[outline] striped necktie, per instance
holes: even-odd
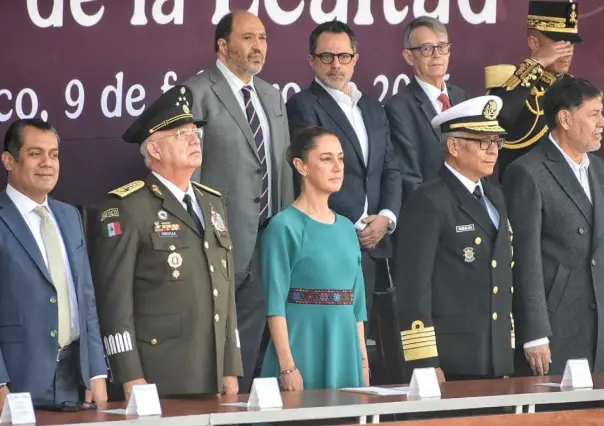
[[[262,173],[262,184],[260,200],[260,220],[259,222],[261,226],[268,217],[268,192],[269,180],[265,147],[265,143],[262,129],[259,117],[253,105],[251,97],[252,87],[248,85],[243,87],[242,92],[243,92],[246,115],[256,144],[257,153],[260,160]]]

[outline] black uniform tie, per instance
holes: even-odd
[[[482,189],[480,185],[476,185],[474,191],[473,190],[473,195],[479,202],[484,209],[489,215],[489,211],[486,202],[486,200],[482,192]]]
[[[193,208],[192,201],[192,199],[189,194],[185,194],[184,199],[184,201],[186,205],[188,214],[190,215],[198,229],[201,234],[203,235],[204,231],[203,227],[199,218],[195,212]]]

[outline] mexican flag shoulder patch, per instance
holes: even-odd
[[[104,224],[102,230],[104,238],[105,237],[111,237],[115,236],[122,235],[122,228],[120,222],[116,221],[110,223]]]

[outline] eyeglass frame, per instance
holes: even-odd
[[[452,42],[448,42],[446,43],[439,43],[438,45],[428,44],[424,44],[420,46],[407,48],[407,50],[412,51],[419,51],[422,56],[428,58],[434,55],[435,50],[438,50],[439,54],[444,56],[450,54],[451,50]],[[422,49],[429,48],[430,50],[429,54],[425,55]],[[446,45],[447,52],[443,53],[440,48]]]
[[[338,62],[343,65],[349,65],[358,54],[358,53],[341,52],[341,53],[324,52],[320,53],[312,53],[311,56],[318,59],[323,64],[328,65],[332,64],[336,57],[338,58]],[[341,60],[341,55],[349,55],[351,59],[349,61],[345,62]],[[321,58],[326,55],[332,56],[330,62],[326,62]]]
[[[487,138],[474,138],[468,137],[456,136],[453,138],[472,141],[480,143],[480,149],[484,151],[488,151],[495,142],[497,144],[498,150],[502,149],[505,143],[505,138],[499,137],[497,139]],[[487,143],[487,148],[483,148],[483,143]]]
[[[204,133],[202,128],[197,128],[193,129],[189,127],[185,128],[180,128],[175,132],[160,138],[151,138],[150,141],[154,141],[166,139],[172,137],[176,137],[179,141],[184,140],[189,141],[191,137],[192,137],[196,134],[201,146],[203,146]],[[191,132],[188,139],[183,139],[183,136],[181,136],[181,132]]]

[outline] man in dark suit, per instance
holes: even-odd
[[[329,197],[330,207],[336,212],[349,218],[355,225],[363,251],[362,258],[366,289],[368,312],[372,305],[372,296],[377,281],[384,286],[388,284],[385,259],[391,256],[392,250],[391,242],[388,234],[394,231],[400,206],[401,194],[400,167],[389,138],[389,131],[386,116],[379,102],[360,92],[351,80],[358,57],[356,35],[346,24],[338,21],[330,21],[318,26],[310,35],[310,52],[308,60],[315,73],[315,78],[309,87],[295,95],[286,103],[291,137],[299,130],[310,125],[321,126],[335,133],[341,142],[344,154],[344,182],[341,190]]]
[[[503,194],[497,187],[482,179],[492,173],[505,133],[496,120],[502,104],[498,97],[484,96],[465,101],[438,115],[431,123],[443,133],[445,161],[439,173],[439,178],[423,185],[410,195],[402,208],[396,240],[397,248],[394,278],[397,297],[402,344],[408,375],[417,367],[435,367],[440,380],[455,380],[502,377],[513,373],[513,350],[514,336],[512,312],[512,261],[511,236]]]
[[[403,57],[414,70],[415,76],[406,87],[387,101],[385,108],[389,120],[392,143],[400,160],[403,184],[403,200],[423,182],[436,177],[444,161],[440,130],[431,126],[431,120],[438,114],[470,97],[464,89],[444,81],[448,66],[451,46],[445,26],[435,18],[422,16],[411,21],[405,29]]]
[[[5,136],[2,162],[8,173],[8,186],[0,195],[0,411],[8,392],[30,392],[35,405],[49,405],[78,401],[81,388],[86,387],[85,400],[103,402],[107,400],[106,385],[107,369],[100,337],[94,292],[80,214],[75,207],[50,198],[47,194],[55,187],[59,174],[59,141],[56,131],[50,124],[38,119],[24,119],[12,123]]]
[[[506,142],[498,160],[499,181],[503,182],[504,172],[510,163],[532,149],[541,141],[548,138],[548,129],[543,111],[543,97],[547,90],[559,79],[568,75],[573,56],[575,43],[581,43],[582,39],[578,33],[578,4],[573,2],[547,1],[534,1],[530,0],[527,21],[528,36],[527,41],[531,56],[517,67],[510,65],[498,65],[488,66],[485,71],[487,93],[503,98],[504,108],[500,116],[500,122],[507,132]]]
[[[594,372],[604,372],[604,217],[604,164],[601,159],[590,153],[600,148],[604,119],[602,115],[602,100],[600,91],[586,80],[569,77],[556,82],[546,93],[543,102],[546,124],[550,131],[548,138],[509,166],[504,177],[504,191],[514,232],[514,247],[517,260],[514,275],[516,291],[514,307],[518,336],[519,355],[516,365],[518,374],[530,374],[529,366],[534,374],[563,374],[567,359],[586,358]]]
[[[242,375],[242,369],[235,303],[234,273],[230,232],[225,208],[219,192],[190,181],[191,175],[202,163],[201,128],[206,122],[194,119],[190,109],[193,103],[191,92],[184,86],[175,86],[148,107],[123,135],[125,142],[138,144],[151,172],[145,181],[136,181],[112,191],[98,219],[99,233],[96,238],[93,267],[103,339],[112,369],[113,382],[123,386],[126,399],[134,384],[155,383],[161,396],[215,395],[220,392],[235,394],[239,391],[237,377]]]
[[[267,48],[267,36],[264,26],[257,16],[242,10],[224,16],[215,28],[215,47],[217,58],[215,64],[206,71],[189,79],[185,83],[194,94],[193,115],[208,121],[204,129],[204,167],[196,171],[192,178],[221,192],[228,207],[228,219],[233,240],[233,253],[235,265],[236,299],[244,372],[239,384],[243,393],[248,391],[252,380],[266,323],[266,318],[260,278],[258,242],[271,217],[293,201],[293,175],[285,160],[285,151],[290,141],[285,106],[278,90],[257,76],[264,64]]]

